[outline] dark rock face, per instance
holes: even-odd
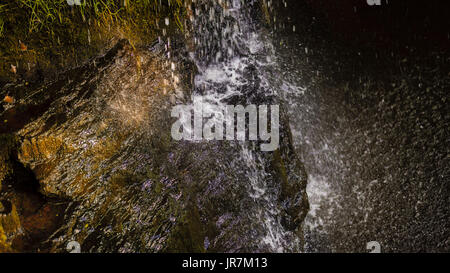
[[[1,135],[2,144],[1,153],[1,162],[0,213],[0,252],[10,252],[36,248],[39,242],[46,239],[61,223],[62,218],[58,214],[64,211],[64,205],[47,199],[38,192],[39,184],[31,171],[23,166],[17,159],[17,138],[11,135]]]
[[[29,170],[30,179],[39,185],[20,197],[17,190],[9,189],[2,204],[9,204],[10,225],[0,221],[0,251],[47,251],[64,252],[69,241],[79,241],[82,252],[204,252],[273,251],[272,246],[264,241],[271,231],[256,210],[262,205],[249,195],[249,178],[262,171],[274,201],[272,209],[279,212],[272,224],[283,230],[284,237],[299,241],[293,248],[286,248],[285,252],[301,250],[303,237],[300,227],[308,209],[306,193],[306,174],[293,149],[286,116],[282,117],[281,148],[275,152],[262,154],[250,143],[247,152],[259,160],[249,162],[249,157],[243,157],[242,146],[223,142],[175,142],[170,135],[171,124],[170,111],[173,104],[188,103],[189,92],[171,91],[181,89],[190,90],[189,81],[191,77],[189,73],[180,75],[182,84],[178,86],[168,81],[171,77],[163,57],[144,50],[131,50],[126,42],[121,42],[106,55],[76,69],[62,73],[57,79],[22,95],[20,86],[7,88],[6,92],[16,98],[17,103],[1,113],[0,133],[11,138],[10,152],[2,153],[1,183],[14,176],[9,172],[11,163],[21,165],[22,173]],[[26,235],[35,234],[33,242],[12,243],[22,233]],[[29,204],[35,211],[26,213],[26,198],[38,200]],[[192,66],[182,64],[180,70],[194,71]]]

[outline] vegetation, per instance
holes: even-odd
[[[97,54],[116,39],[125,38],[135,45],[148,43],[154,39],[165,25],[164,21],[167,17],[174,24],[169,24],[172,30],[177,28],[182,30],[183,0],[40,0],[3,0],[0,6],[0,79],[4,81],[37,69],[41,70],[58,69],[81,62]]]

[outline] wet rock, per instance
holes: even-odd
[[[64,204],[58,203],[61,200],[49,200],[39,193],[39,185],[31,171],[23,166],[17,159],[17,138],[11,135],[0,135],[4,145],[0,151],[1,160],[0,193],[0,235],[2,238],[0,241],[0,251],[4,252],[25,251],[36,250],[36,243],[43,240],[47,237],[61,224],[59,214],[64,210]]]
[[[204,252],[271,251],[270,246],[262,240],[269,232],[258,211],[260,203],[249,195],[249,175],[259,167],[265,170],[267,182],[274,197],[273,209],[281,213],[274,218],[285,226],[289,237],[301,241],[303,236],[298,232],[307,210],[306,175],[294,153],[287,120],[283,120],[282,144],[280,150],[263,155],[250,144],[250,153],[262,159],[258,166],[250,167],[240,145],[224,142],[176,142],[170,136],[171,122],[170,111],[174,103],[189,103],[190,85],[194,67],[186,61],[179,60],[179,70],[188,72],[180,75],[181,84],[174,84],[166,57],[141,49],[134,50],[122,41],[106,55],[60,75],[57,79],[38,88],[27,97],[18,97],[20,104],[3,112],[0,117],[10,121],[0,126],[0,132],[18,135],[17,161],[31,171],[39,183],[39,193],[43,194],[45,205],[20,222],[28,234],[46,234],[32,250],[64,252],[68,242],[74,240],[80,242],[82,252]],[[60,200],[65,206],[54,208],[48,200]],[[186,96],[174,96],[175,91],[181,91]],[[209,241],[207,250],[204,243],[206,236]],[[301,250],[300,243],[291,251]],[[59,226],[51,225],[55,221]]]

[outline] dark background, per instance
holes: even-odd
[[[309,175],[326,178],[330,191],[323,201],[310,201],[319,206],[317,217],[324,225],[305,230],[308,252],[366,252],[365,243],[374,240],[381,242],[382,252],[448,252],[450,248],[450,156],[450,113],[449,100],[450,82],[449,25],[450,1],[418,1],[382,0],[382,6],[369,6],[365,0],[287,0],[287,9],[280,0],[276,6],[276,30],[277,51],[282,57],[282,71],[294,78],[305,88],[305,95],[289,98],[289,104],[294,106],[290,125],[302,135],[295,139]],[[323,151],[324,146],[331,148]]]
[[[440,0],[423,1],[417,0],[381,0],[381,6],[369,6],[365,0],[342,0],[338,1],[322,0],[299,0],[288,2],[294,12],[309,9],[311,13],[317,15],[317,19],[322,22],[324,27],[336,38],[354,45],[363,45],[368,43],[375,47],[399,47],[406,44],[430,50],[435,49],[448,49],[449,43],[450,17],[450,1]],[[291,18],[296,18],[295,13]]]

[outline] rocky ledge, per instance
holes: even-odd
[[[172,105],[190,101],[190,81],[194,68],[188,61],[179,61],[179,85],[169,81],[172,71],[167,68],[165,57],[146,49],[132,49],[126,41],[121,41],[104,56],[95,59],[84,65],[62,73],[54,80],[39,86],[14,85],[5,87],[0,95],[14,98],[14,102],[4,104],[0,121],[1,146],[0,151],[0,252],[26,251],[65,252],[69,241],[79,241],[82,252],[230,252],[247,251],[258,252],[271,251],[270,246],[261,241],[268,231],[264,221],[256,221],[258,202],[248,194],[249,174],[253,171],[241,155],[241,146],[222,142],[176,142],[170,136],[172,120],[170,113]],[[280,149],[263,155],[255,149],[249,148],[251,153],[263,159],[257,167],[265,171],[270,194],[274,196],[277,218],[290,238],[300,242],[292,251],[301,251],[303,238],[301,226],[308,209],[305,171],[293,148],[287,118],[282,114]]]

